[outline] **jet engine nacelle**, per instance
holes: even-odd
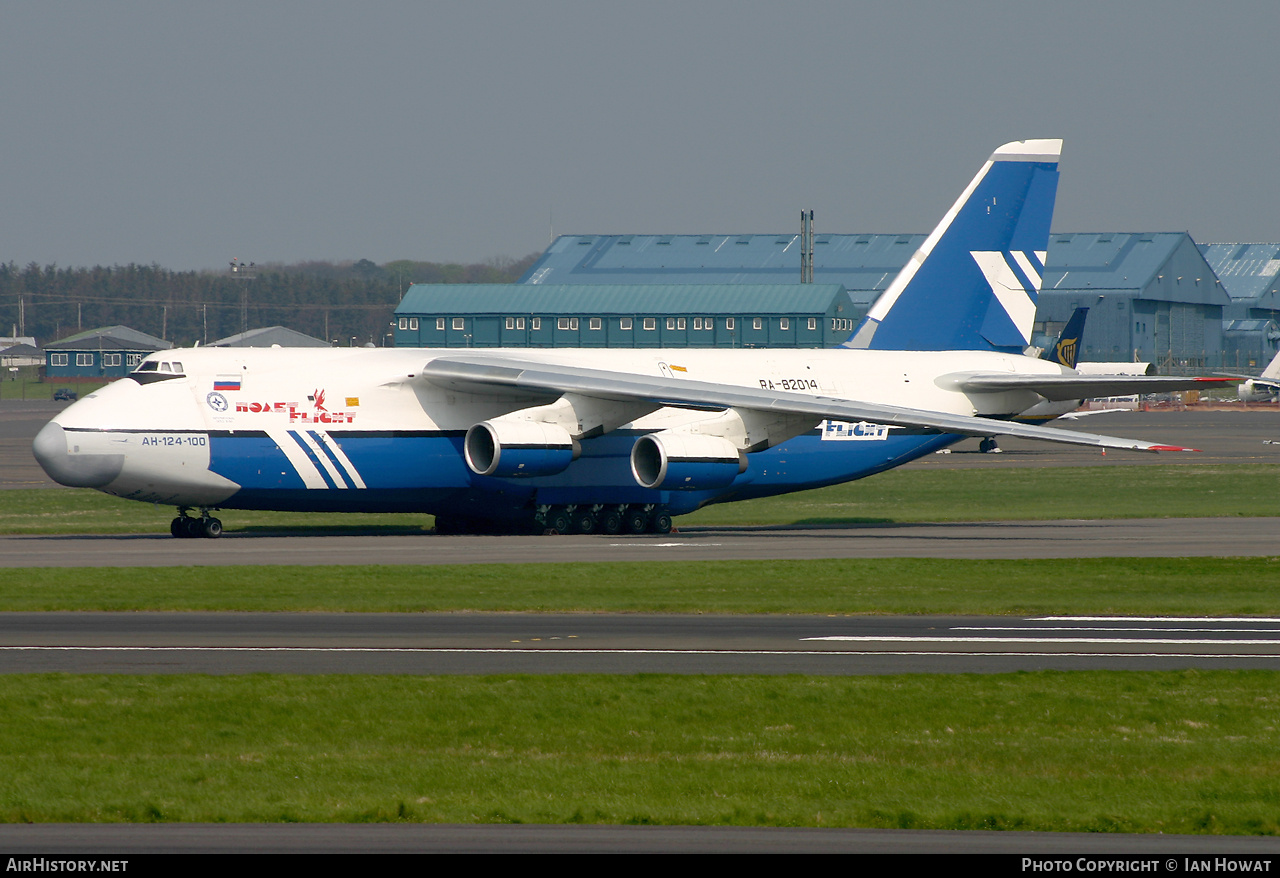
[[[494,419],[476,424],[468,430],[464,443],[464,456],[468,467],[477,475],[500,477],[527,477],[551,475],[563,472],[580,453],[580,447],[567,430],[557,425],[525,420]]]
[[[631,469],[636,481],[645,488],[669,490],[692,490],[725,488],[747,467],[746,458],[733,443],[723,437],[672,431],[663,431],[640,437],[633,446],[631,454]]]
[[[1251,380],[1247,380],[1237,385],[1237,394],[1239,399],[1244,402],[1266,401],[1275,397],[1275,389],[1267,385],[1259,385]]]

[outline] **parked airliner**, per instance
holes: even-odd
[[[1280,353],[1278,353],[1263,371],[1260,376],[1255,377],[1237,373],[1217,373],[1237,378],[1244,379],[1237,387],[1237,394],[1239,399],[1244,402],[1258,402],[1274,400],[1280,392]]]
[[[218,536],[222,528],[215,509],[431,512],[441,533],[520,528],[581,532],[668,532],[673,518],[708,504],[778,494],[857,479],[896,467],[968,437],[1005,435],[1104,448],[1146,451],[1189,449],[1051,428],[1012,420],[1037,404],[1124,392],[1110,376],[1086,377],[1061,364],[1026,355],[1044,266],[1062,141],[1030,139],[998,147],[846,343],[831,350],[339,349],[182,349],[150,354],[134,373],[70,406],[36,436],[33,453],[52,478],[64,485],[90,487],[121,497],[179,508],[170,530],[176,537]],[[1188,379],[1154,379],[1142,391],[1188,386]]]

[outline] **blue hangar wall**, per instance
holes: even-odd
[[[1076,305],[1091,307],[1081,356],[1088,361],[1136,360],[1154,362],[1167,371],[1225,365],[1227,358],[1223,321],[1231,300],[1201,251],[1187,233],[1058,233],[1051,237],[1044,280],[1038,308],[1035,341],[1055,337]],[[800,234],[756,235],[575,235],[558,237],[520,280],[524,285],[593,285],[657,283],[704,284],[784,284],[800,279]],[[857,322],[925,239],[925,234],[831,234],[814,236],[814,281],[841,285],[848,296],[849,307],[842,315]]]
[[[416,284],[410,287],[396,310],[392,327],[396,347],[721,347],[830,347],[847,339],[856,325],[854,304],[841,284],[749,283],[691,284],[627,283],[619,284]]]

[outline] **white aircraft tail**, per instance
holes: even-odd
[[[1020,140],[998,148],[884,293],[878,298],[845,347],[884,350],[994,350],[1020,353],[1030,342],[1037,300],[1043,275],[1058,180],[1058,166],[1062,140]]]

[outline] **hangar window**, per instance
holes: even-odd
[[[524,330],[526,327],[526,318],[520,317],[516,319],[516,330]]]
[[[102,363],[104,367],[111,366],[121,366],[121,354],[117,353],[104,353],[102,356]]]
[[[65,353],[54,353],[50,355],[50,365],[55,366],[68,366],[69,355]]]
[[[644,318],[643,323],[643,330],[656,330],[656,318]]]
[[[541,317],[532,317],[531,320],[531,330],[537,331],[541,329]]]
[[[779,319],[779,326],[780,330],[789,330],[789,318],[784,317]]]
[[[76,353],[76,366],[93,366],[93,353]]]
[[[725,323],[727,330],[735,330],[735,318],[731,317],[727,317]]]
[[[598,330],[602,329],[602,322],[601,318],[590,318],[589,325],[590,330]]]
[[[419,328],[419,319],[415,317],[409,319],[409,330],[413,331],[417,331]]]
[[[510,330],[514,329],[514,318],[508,316],[505,320],[505,329]]]
[[[817,322],[816,318],[810,317],[807,321],[807,330],[815,330],[817,327]]]
[[[465,327],[465,318],[459,317],[454,317],[452,321],[452,328],[455,330],[463,330]]]
[[[570,330],[578,330],[579,326],[579,318],[570,318]]]
[[[675,318],[668,317],[666,320],[666,330],[675,330]]]
[[[686,318],[677,318],[677,330],[685,330],[687,327]]]
[[[436,330],[440,331],[444,331],[446,327],[446,322],[444,317],[440,317],[436,319]]]
[[[762,329],[762,318],[757,317],[753,318],[752,329],[757,330]]]
[[[398,323],[398,330],[408,330],[408,318],[400,317]]]
[[[628,331],[633,329],[633,322],[632,318],[620,318],[619,325],[620,330]]]
[[[702,330],[702,318],[694,318],[693,325],[693,330]]]
[[[127,353],[126,365],[132,367],[136,367],[141,361],[142,354],[138,353]]]

